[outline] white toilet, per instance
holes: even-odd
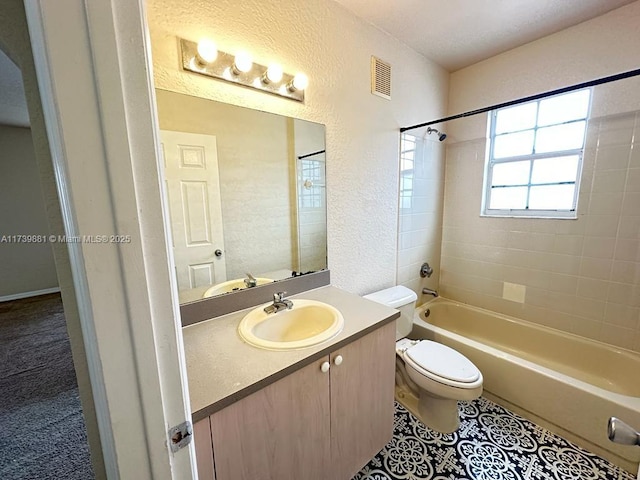
[[[421,419],[427,426],[439,432],[450,433],[459,428],[458,400],[474,400],[482,394],[483,377],[478,368],[463,355],[447,346],[428,340],[412,340],[404,338],[412,329],[415,306],[417,295],[411,290],[403,286],[396,286],[363,296],[368,299],[400,310],[401,315],[396,322],[396,389],[398,400]],[[417,398],[417,408],[414,408],[416,401],[411,402],[410,396]]]

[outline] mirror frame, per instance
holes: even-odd
[[[289,278],[263,285],[198,300],[180,305],[180,313],[183,328],[197,323],[265,303],[270,302],[276,292],[286,292],[288,296],[324,286],[330,285],[330,271],[326,269],[320,271]]]

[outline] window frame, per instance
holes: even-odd
[[[582,89],[542,98],[519,105],[520,106],[536,103],[536,121],[534,127],[502,133],[509,134],[533,130],[533,150],[535,150],[535,144],[539,129],[585,121],[583,142],[581,148],[512,156],[498,159],[494,158],[497,118],[498,112],[514,107],[512,106],[495,109],[488,113],[487,144],[486,159],[484,172],[483,191],[481,206],[481,217],[541,218],[550,219],[577,219],[578,204],[583,165],[583,161],[593,97],[593,87]],[[532,186],[558,185],[575,184],[572,209],[489,209],[492,189],[493,169],[496,164],[511,163],[521,161],[530,161],[528,184],[509,185],[509,187],[527,187],[527,207],[528,205]],[[549,125],[538,126],[540,105],[543,100],[550,98],[563,96],[585,90],[589,90],[589,99],[586,116],[580,118]],[[578,156],[575,182],[532,183],[532,174],[535,161],[548,158],[569,157]]]

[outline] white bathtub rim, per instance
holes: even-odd
[[[547,331],[551,331],[560,335],[569,337],[581,343],[594,343],[603,347],[621,354],[630,354],[637,357],[640,353],[636,351],[583,336],[548,326],[539,324],[523,319],[473,305],[449,299],[445,297],[439,296],[428,301],[416,307],[416,313],[426,310],[430,305],[442,303],[466,308],[497,317],[510,322],[521,323],[538,330]]]
[[[419,313],[426,309],[426,303],[416,309],[413,324],[425,329],[430,330],[439,335],[450,338],[455,341],[469,345],[488,354],[520,365],[527,369],[537,372],[552,379],[556,379],[566,383],[576,388],[602,398],[604,398],[620,406],[640,412],[640,398],[617,393],[598,387],[555,370],[543,366],[539,364],[525,359],[448,330],[442,328],[429,323],[423,320],[419,317]],[[479,308],[468,305],[459,303],[462,307]],[[495,313],[488,310],[479,309],[490,314]],[[446,299],[442,299],[447,302],[454,303]],[[528,322],[530,324],[535,326],[535,324]]]

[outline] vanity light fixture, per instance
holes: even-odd
[[[279,64],[273,63],[268,66],[268,67],[261,79],[263,83],[277,83],[281,82],[284,74],[282,67]]]
[[[307,88],[308,84],[308,77],[302,73],[297,73],[293,78],[287,85],[287,87],[290,92],[303,91]]]
[[[199,64],[203,66],[213,62],[217,59],[218,55],[218,51],[217,46],[213,41],[205,39],[198,43],[197,48],[197,53],[196,57]]]
[[[214,42],[208,40],[197,43],[184,39],[180,39],[183,69],[192,72],[197,73],[229,82],[245,86],[301,102],[304,102],[304,94],[309,82],[307,75],[299,73],[294,76],[284,72],[280,64],[272,63],[268,67],[253,62],[251,55],[246,52],[238,52],[235,56],[231,54],[218,50]]]
[[[250,54],[246,52],[242,51],[236,54],[233,62],[232,70],[235,75],[240,75],[241,73],[245,73],[250,72],[253,67],[253,60]]]

